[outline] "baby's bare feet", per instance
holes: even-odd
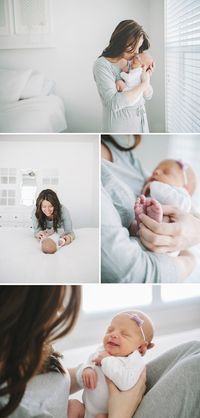
[[[151,218],[160,223],[163,221],[163,212],[161,204],[156,200],[152,198],[147,198],[146,201],[146,214]]]
[[[134,208],[135,212],[135,218],[138,226],[139,228],[140,221],[139,216],[143,213],[147,215],[151,218],[160,223],[162,222],[163,218],[163,211],[161,206],[159,202],[156,200],[152,198],[146,198],[143,194],[136,199],[136,200]]]
[[[137,224],[138,228],[140,223],[139,215],[143,214],[142,213],[146,214],[146,200],[147,200],[145,196],[144,195],[140,195],[136,200],[134,207],[135,213],[135,217]]]

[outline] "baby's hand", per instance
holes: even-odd
[[[41,240],[42,238],[46,237],[46,231],[41,231],[43,230],[40,231],[35,235],[37,239]]]
[[[93,363],[94,361],[95,365],[100,366],[101,366],[101,363],[104,358],[110,356],[110,354],[106,351],[104,351],[100,353],[97,357],[92,360]]]
[[[124,89],[126,85],[124,81],[122,80],[117,80],[116,83],[116,88],[118,92],[122,92]]]
[[[61,247],[65,245],[65,239],[64,238],[60,238],[58,242],[58,246]]]
[[[88,367],[83,370],[82,377],[84,386],[89,389],[95,389],[96,387],[97,380],[97,376],[96,372],[93,368],[89,367]]]

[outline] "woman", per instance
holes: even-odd
[[[131,59],[139,53],[149,48],[150,45],[147,36],[142,27],[132,20],[126,20],[119,23],[112,35],[108,46],[96,61],[93,68],[94,76],[103,107],[103,132],[133,132],[137,133],[142,132],[149,132],[143,96],[134,106],[133,102],[137,100],[139,96],[143,95],[147,92],[152,89],[150,85],[150,77],[153,70],[153,65],[148,68],[144,67],[141,78],[141,83],[137,86],[128,91],[118,92],[116,86],[116,82],[120,77],[121,66],[126,60],[129,66]],[[151,99],[152,92],[149,97]]]
[[[187,277],[194,267],[194,260],[192,255],[185,250],[189,247],[200,242],[200,223],[199,219],[190,214],[186,214],[172,207],[164,206],[164,213],[173,218],[173,223],[165,224],[159,224],[145,215],[141,218],[142,224],[139,231],[140,239],[144,246],[143,248],[137,239],[129,237],[128,227],[132,221],[134,200],[141,192],[144,182],[147,176],[138,160],[134,156],[133,149],[140,141],[140,137],[136,135],[136,143],[133,135],[110,136],[102,135],[102,214],[101,219],[102,225],[101,229],[102,233],[101,241],[102,251],[102,282],[174,282],[181,281]],[[178,257],[168,257],[167,252],[183,250]],[[145,247],[150,250],[146,251]]]
[[[34,208],[32,215],[32,220],[35,237],[40,240],[51,235],[55,232],[59,234],[62,239],[60,246],[67,245],[71,243],[75,238],[74,233],[72,229],[72,223],[70,215],[68,210],[65,206],[61,204],[56,193],[50,189],[42,190],[36,200],[36,208]]]
[[[80,286],[0,286],[0,374],[1,378],[0,391],[0,418],[8,417],[13,418],[48,418],[66,418],[69,393],[79,389],[75,377],[76,369],[64,370],[58,355],[50,344],[58,338],[68,334],[76,321],[80,305]],[[136,385],[130,390],[126,392],[121,392],[109,381],[109,413],[108,418],[131,418],[135,411],[135,418],[161,417],[166,418],[171,417],[178,418],[199,417],[199,406],[200,342],[189,342],[167,352],[147,365],[147,391],[138,410],[136,410],[140,403],[145,389],[145,375],[143,374]]]

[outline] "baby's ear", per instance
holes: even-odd
[[[156,345],[154,343],[150,342],[149,344],[148,342],[147,349],[150,349],[154,347]]]

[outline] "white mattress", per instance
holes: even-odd
[[[40,96],[9,103],[0,104],[0,132],[5,133],[37,133],[60,132],[65,130],[67,126],[65,116],[64,106],[61,98],[55,95],[50,95],[46,96]]]
[[[41,251],[39,242],[34,238],[32,230],[27,228],[7,228],[1,227],[0,232],[0,283],[53,283],[94,283],[99,281],[99,235],[98,228],[83,228],[75,230],[76,238],[71,245],[62,247],[54,254],[45,254]]]

